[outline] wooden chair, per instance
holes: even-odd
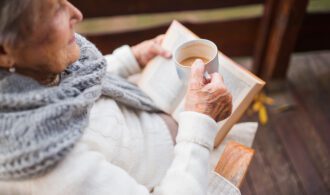
[[[254,150],[238,143],[233,141],[228,143],[227,144],[223,153],[215,169],[216,172],[221,175],[235,185],[235,186],[239,188],[244,180],[245,177],[253,157],[255,152]]]

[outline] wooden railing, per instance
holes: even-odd
[[[137,14],[154,13],[165,12],[182,11],[193,10],[212,9],[228,7],[261,3],[265,0],[201,0],[176,0],[172,1],[166,0],[119,0],[115,1],[105,0],[70,0],[73,4],[77,6],[84,14],[87,18],[94,17],[100,17],[122,15]]]
[[[199,23],[189,22],[182,22],[186,26],[201,37],[209,39],[215,42],[223,53],[231,57],[238,56],[253,56],[254,60],[254,64],[252,70],[264,80],[268,80],[272,78],[284,78],[285,76],[291,53],[295,51],[305,51],[326,49],[330,49],[330,40],[328,37],[330,33],[330,13],[319,13],[305,14],[308,2],[308,0],[202,0],[177,0],[173,1],[163,0],[121,0],[117,1],[101,0],[71,0],[71,2],[81,10],[86,18],[92,18],[138,14],[181,11],[200,10],[206,10],[245,5],[258,4],[262,3],[264,6],[264,14],[260,16],[224,21],[215,21]],[[89,39],[93,42],[105,53],[109,53],[121,45],[126,44],[132,45],[160,34],[164,33],[168,27],[169,23],[146,29],[108,34],[87,35]]]

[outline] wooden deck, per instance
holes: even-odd
[[[253,147],[257,151],[245,181],[242,187],[242,195],[323,195],[330,194],[330,157],[329,153],[330,145],[330,51],[308,53],[295,55],[291,62],[288,75],[288,79],[283,88],[279,90],[272,89],[268,94],[282,103],[282,109],[271,107],[269,113],[269,121],[267,125],[259,127]],[[244,116],[242,121],[247,121],[256,120],[256,116]]]

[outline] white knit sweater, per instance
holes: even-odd
[[[51,195],[101,195],[105,194],[114,195],[141,195],[152,194],[175,195],[191,195],[220,194],[233,195],[240,194],[239,190],[223,178],[215,173],[211,172],[208,163],[217,127],[215,121],[208,116],[194,112],[183,112],[180,117],[177,143],[174,147],[170,134],[165,123],[158,115],[145,112],[132,110],[118,104],[110,99],[102,98],[93,106],[90,117],[90,123],[83,137],[70,154],[53,170],[42,177],[21,181],[0,182],[0,195],[20,194]],[[108,63],[108,71],[114,72],[125,77],[141,71],[128,46],[123,46],[110,55],[106,56]]]

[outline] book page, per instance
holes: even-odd
[[[226,67],[226,65],[220,65],[219,67],[219,71],[222,76],[224,80],[224,83],[227,88],[230,92],[232,96],[232,100],[233,106],[232,111],[233,111],[230,117],[229,118],[232,116],[249,92],[253,86],[253,85],[250,84],[252,83],[246,82],[242,79],[241,81],[239,78],[236,74]],[[218,123],[219,127],[220,131],[222,126],[229,119],[227,118],[227,119],[222,121]]]
[[[175,66],[175,62],[171,59],[167,59],[160,57],[155,57],[147,66],[143,72],[140,80],[138,85],[161,109],[169,114],[173,112],[178,105],[182,99],[185,93],[185,87],[177,75]],[[185,42],[196,38],[194,36],[190,36],[186,33],[182,31],[177,28],[176,24],[172,24],[166,34],[162,44],[162,47],[169,51],[173,53],[176,47]]]
[[[175,108],[184,94],[184,87],[182,83],[178,77],[176,72],[174,63],[172,60],[168,60],[161,57],[156,57],[148,66],[148,71],[146,71],[142,74],[141,79],[138,84],[138,85],[155,103],[159,108],[168,113],[172,113]]]
[[[223,78],[225,86],[227,87],[231,94],[233,99],[233,110],[236,110],[238,106],[251,89],[253,87],[254,83],[249,82],[245,80],[244,81],[244,76],[239,76],[237,72],[235,72],[227,66],[232,66],[227,64],[222,60],[220,58],[219,61],[224,63],[219,65],[219,71]]]
[[[223,77],[225,85],[231,93],[233,98],[233,105],[232,114],[225,120],[218,122],[218,128],[219,128],[215,142],[215,146],[221,143],[221,142],[227,134],[233,125],[236,123],[252,101],[255,95],[261,90],[265,83],[251,73],[244,69],[224,55],[219,51],[219,69],[220,73]]]

